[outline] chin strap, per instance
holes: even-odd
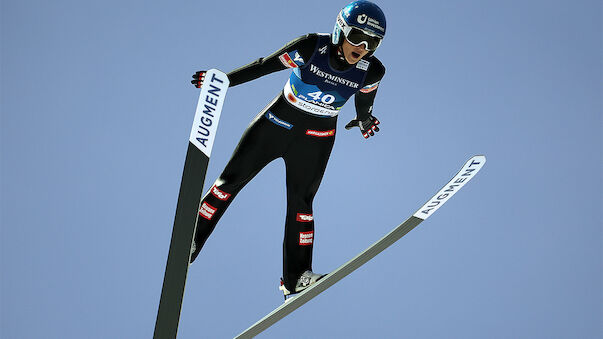
[[[336,50],[337,59],[340,61],[344,62],[348,64],[343,52],[342,47],[343,46],[339,45]]]

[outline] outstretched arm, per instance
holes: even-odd
[[[296,38],[288,43],[280,49],[268,56],[260,58],[246,65],[236,69],[227,74],[230,81],[230,87],[235,86],[258,78],[271,73],[293,67],[291,63],[296,63],[289,55],[291,52],[295,56],[294,51],[298,53],[302,60],[309,60],[315,48],[317,41],[317,34],[312,33]],[[194,74],[192,82],[196,87],[200,87],[203,82],[205,71],[200,71]]]

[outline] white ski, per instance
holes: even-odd
[[[408,219],[361,253],[297,295],[288,299],[285,303],[278,307],[239,335],[234,338],[252,338],[257,335],[337,282],[370,260],[397,241],[430,216],[475,176],[487,161],[484,155],[477,155],[468,160],[457,174],[437,193]]]

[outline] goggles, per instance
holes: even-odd
[[[375,35],[370,34],[360,29],[353,27],[348,26],[343,28],[343,32],[346,39],[351,45],[355,46],[359,46],[364,44],[367,51],[373,51],[377,49],[381,43],[382,40],[383,39]]]

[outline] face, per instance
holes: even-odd
[[[346,60],[349,64],[354,64],[364,57],[368,52],[364,47],[364,43],[359,46],[354,46],[350,44],[347,40],[343,39],[344,40],[342,46],[344,56]]]

